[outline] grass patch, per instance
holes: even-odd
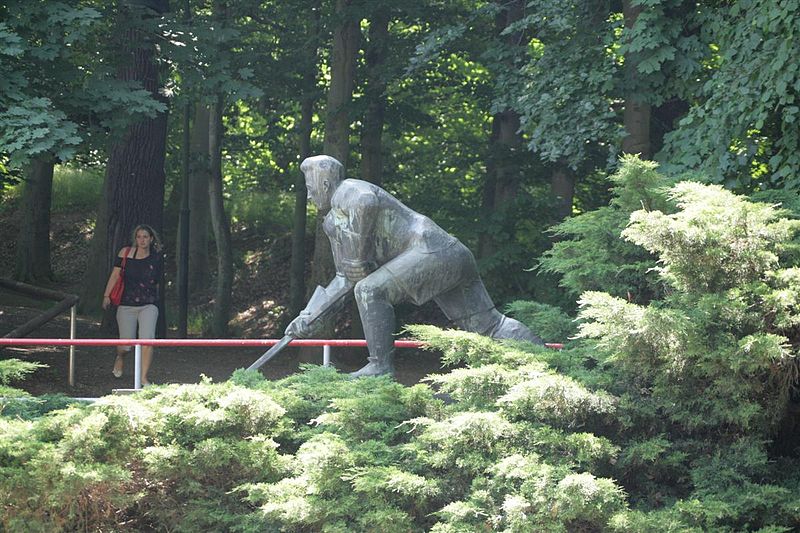
[[[248,191],[233,191],[226,200],[226,209],[230,214],[232,223],[244,229],[264,230],[277,227],[291,229],[293,224],[295,197],[293,192],[279,191]],[[313,229],[313,222],[316,211],[309,202],[307,227]]]
[[[89,208],[96,209],[102,194],[103,178],[103,169],[90,168],[85,169],[68,166],[57,165],[54,170],[52,189],[52,197],[51,212]],[[21,200],[24,182],[6,186],[2,196],[2,205],[4,209],[17,204]]]
[[[66,166],[56,166],[54,173],[52,200],[52,210],[56,211],[79,208],[96,208],[102,195],[103,177],[103,170],[94,168],[82,169]]]
[[[213,313],[211,309],[202,307],[189,307],[187,318],[187,334],[190,336],[203,336],[211,331],[211,324]],[[167,302],[166,307],[167,329],[177,329],[178,325],[179,309],[177,303],[171,302]]]

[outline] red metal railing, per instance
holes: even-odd
[[[0,338],[0,346],[116,346],[135,346],[134,389],[141,388],[140,378],[141,346],[183,347],[269,347],[278,343],[281,339],[116,339],[68,339],[46,338]],[[330,347],[367,347],[366,339],[295,339],[290,342],[288,346],[303,347],[323,347],[323,364],[328,367],[330,363]],[[423,342],[411,340],[395,340],[395,348],[419,348],[423,346]],[[70,386],[74,386],[74,365],[73,356],[71,352],[69,368],[70,375],[68,381]],[[557,343],[547,343],[547,347],[557,349],[563,348],[563,344]]]

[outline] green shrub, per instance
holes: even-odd
[[[577,339],[560,352],[519,342],[498,342],[475,334],[416,325],[408,330],[457,369],[405,388],[388,377],[353,379],[330,368],[305,366],[300,373],[278,381],[266,380],[256,372],[236,371],[230,382],[150,388],[132,397],[108,397],[90,406],[32,409],[24,417],[0,416],[0,530],[312,531],[561,532],[793,531],[800,528],[800,462],[798,456],[800,410],[797,406],[800,276],[797,260],[797,223],[784,211],[693,182],[665,188],[653,164],[627,158],[617,176],[613,205],[574,224],[576,238],[552,253],[555,261],[597,257],[597,262],[564,282],[574,290],[592,288],[619,265],[622,273],[609,281],[609,292],[583,291],[580,302]],[[576,324],[552,308],[516,303],[518,316],[558,336]],[[594,247],[604,238],[609,246],[600,253]]]
[[[644,208],[668,213],[674,211],[666,192],[675,179],[666,177],[657,172],[657,163],[625,155],[622,159],[619,171],[608,179],[612,180],[614,196],[609,206],[568,218],[552,230],[557,239],[552,248],[543,254],[538,265],[543,270],[560,276],[559,284],[576,297],[587,291],[601,291],[636,302],[645,303],[664,294],[663,283],[652,269],[656,266],[656,258],[645,250],[620,238],[623,230],[627,227],[631,213]]]
[[[544,341],[550,343],[566,343],[577,333],[577,327],[574,320],[559,308],[550,305],[529,301],[515,301],[506,306],[506,313],[511,315],[525,324]]]

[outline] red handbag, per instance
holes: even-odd
[[[125,251],[122,261],[120,274],[115,284],[110,291],[109,296],[111,303],[116,306],[120,305],[124,289],[124,276],[126,263],[130,249],[128,246]]]

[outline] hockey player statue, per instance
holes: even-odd
[[[331,245],[336,271],[335,278],[324,288],[318,287],[305,309],[286,327],[287,338],[307,338],[312,336],[316,325],[352,293],[356,300],[368,347],[369,363],[352,375],[356,377],[393,373],[395,316],[394,305],[403,302],[411,302],[419,306],[433,299],[449,319],[462,329],[499,339],[518,339],[542,344],[542,340],[521,323],[500,313],[495,307],[478,273],[474,257],[467,247],[428,218],[410,209],[377,185],[357,179],[345,179],[343,166],[334,158],[322,155],[306,158],[301,165],[308,191],[308,197],[325,216],[323,226]]]

